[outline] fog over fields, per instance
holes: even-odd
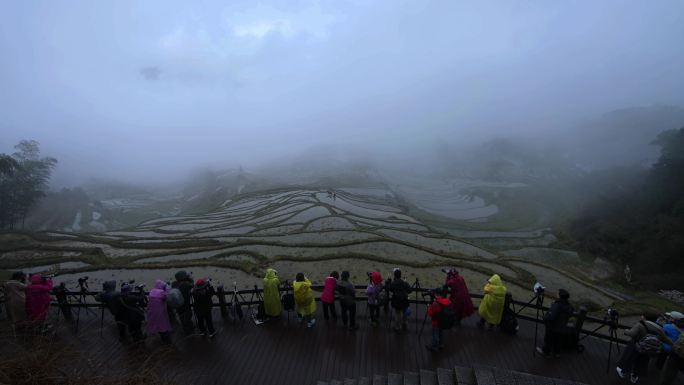
[[[40,141],[43,153],[60,159],[51,182],[58,187],[77,185],[91,177],[106,180],[160,182],[176,179],[199,167],[267,167],[284,159],[333,147],[340,157],[403,160],[415,166],[439,152],[461,152],[461,147],[499,137],[521,138],[526,144],[545,146],[551,137],[580,146],[604,113],[624,108],[672,105],[681,106],[684,99],[684,65],[682,3],[676,0],[651,3],[598,2],[516,2],[481,4],[466,2],[353,1],[233,2],[206,1],[201,3],[167,2],[4,2],[0,7],[0,112],[0,151],[9,153],[21,138]],[[664,129],[679,128],[664,117],[648,140]]]
[[[684,264],[680,256],[684,238],[684,3],[678,0],[651,2],[602,1],[598,2],[332,1],[137,1],[0,2],[0,279],[13,270],[58,271],[66,281],[86,272],[99,279],[128,276],[147,281],[182,267],[252,284],[272,265],[290,276],[302,269],[319,277],[340,265],[359,264],[352,278],[362,280],[365,270],[405,266],[431,285],[439,268],[455,265],[468,274],[469,284],[480,285],[489,274],[501,273],[520,297],[537,280],[565,286],[594,310],[614,305],[629,313],[635,303],[662,304],[658,291],[684,286]]]

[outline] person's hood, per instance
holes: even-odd
[[[499,275],[498,274],[494,274],[488,281],[490,284],[498,286],[502,286],[502,281]]]
[[[34,274],[36,275],[31,276],[30,280],[32,284],[39,284],[43,282],[43,279],[42,275],[38,274]]]
[[[182,270],[175,273],[175,278],[177,281],[181,281],[189,279],[189,275],[186,271]]]
[[[154,288],[157,289],[164,290],[166,286],[166,282],[163,281],[158,279],[155,282]]]
[[[266,273],[265,278],[269,280],[278,278],[277,277],[277,272],[275,269],[269,268],[266,271]]]
[[[371,279],[374,284],[380,284],[382,281],[382,277],[380,273],[376,271],[371,273]]]
[[[444,306],[449,306],[451,303],[449,299],[444,297],[436,297],[436,301],[440,304]]]
[[[294,281],[293,283],[293,287],[294,291],[298,291],[303,289],[307,286],[310,286],[311,284],[309,280],[307,279],[304,280],[306,281]]]

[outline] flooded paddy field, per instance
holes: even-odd
[[[207,276],[221,282],[237,282],[244,287],[260,283],[266,268],[275,267],[284,279],[292,279],[297,272],[305,272],[317,284],[332,270],[350,270],[354,283],[361,284],[367,280],[366,271],[377,270],[387,277],[394,267],[402,268],[411,284],[417,277],[423,287],[436,287],[443,284],[444,275],[439,269],[451,266],[459,268],[474,293],[480,291],[491,274],[498,273],[506,279],[506,284],[516,297],[527,298],[534,280],[547,284],[549,294],[561,287],[571,290],[574,299],[602,306],[609,306],[617,299],[607,291],[597,290],[593,280],[605,279],[605,274],[592,273],[597,265],[584,261],[573,251],[548,248],[556,240],[550,229],[507,231],[494,231],[433,227],[412,215],[397,200],[398,195],[418,196],[423,207],[451,215],[458,211],[484,210],[477,218],[486,219],[491,206],[475,198],[456,198],[444,200],[443,195],[454,189],[453,185],[429,191],[404,185],[398,189],[342,188],[333,198],[327,190],[307,189],[283,189],[273,192],[255,192],[233,198],[206,214],[180,215],[149,220],[125,231],[94,233],[41,232],[33,235],[17,234],[9,239],[14,247],[0,250],[0,267],[6,271],[22,268],[29,272],[59,271],[58,280],[73,286],[78,277],[88,275],[95,286],[108,279],[122,281],[131,279],[151,285],[156,278],[169,280],[178,269],[192,270],[195,277]],[[564,266],[570,266],[567,276],[561,272]]]

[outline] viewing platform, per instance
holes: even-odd
[[[348,382],[398,379],[394,374],[413,376],[432,372],[445,374],[444,369],[457,367],[495,373],[521,372],[536,376],[521,375],[525,380],[516,380],[514,375],[503,375],[501,382],[494,376],[488,384],[622,384],[614,369],[619,354],[614,342],[610,365],[608,359],[609,343],[607,339],[589,336],[581,341],[585,351],[579,353],[575,350],[564,352],[560,358],[547,358],[535,353],[535,322],[526,316],[519,317],[520,327],[517,335],[504,334],[497,329],[478,329],[476,315],[464,320],[463,325],[444,332],[445,348],[436,354],[426,349],[431,337],[431,327],[429,317],[423,329],[424,301],[410,305],[414,313],[408,320],[408,330],[398,334],[389,328],[389,313],[381,312],[380,326],[374,329],[367,318],[365,302],[361,298],[357,303],[357,322],[361,327],[355,331],[349,331],[342,327],[341,320],[324,321],[318,305],[316,326],[309,328],[298,321],[294,312],[283,312],[282,317],[257,325],[250,316],[257,306],[242,302],[244,317],[239,319],[229,304],[227,317],[223,317],[217,302],[213,312],[214,321],[219,333],[212,339],[199,335],[185,336],[176,323],[171,345],[163,345],[158,335],[149,335],[143,343],[119,342],[115,324],[108,311],[101,312],[98,304],[90,303],[89,312],[81,308],[78,332],[73,321],[67,322],[60,316],[51,343],[60,346],[59,351],[68,352],[69,371],[91,373],[102,370],[105,375],[122,376],[133,373],[153,371],[162,379],[182,384],[336,384],[348,378]],[[639,384],[656,384],[658,372],[652,369],[650,377],[641,377]],[[32,339],[19,336],[13,340],[28,347]],[[538,346],[543,342],[544,326],[539,323]],[[59,308],[53,305],[50,316],[54,324]],[[76,315],[81,305],[76,304],[72,309]],[[600,330],[604,336],[608,335],[607,327]]]

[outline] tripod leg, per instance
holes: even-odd
[[[424,331],[425,326],[427,319],[427,312],[426,312],[424,317],[420,331],[420,335],[422,335]],[[416,329],[417,327],[417,321],[416,323]]]
[[[608,375],[611,364],[611,359],[613,343],[611,335],[611,340],[609,344],[609,349],[606,367],[606,375],[607,373]]]
[[[536,356],[536,351],[538,344],[538,328],[540,320],[539,314],[543,306],[544,297],[538,294],[537,296],[536,307],[535,329],[534,345],[533,350],[533,356],[537,357]]]
[[[533,356],[536,356],[536,351],[538,344],[538,335],[539,315],[539,309],[537,309],[536,317],[535,322],[535,335],[534,339]]]
[[[78,334],[79,325],[80,321],[80,316],[82,304],[81,298],[79,296],[78,303],[78,308],[76,321],[75,326],[75,334]]]
[[[102,304],[101,311],[101,316],[100,331],[100,335],[102,338],[103,334],[104,316],[104,304]]]

